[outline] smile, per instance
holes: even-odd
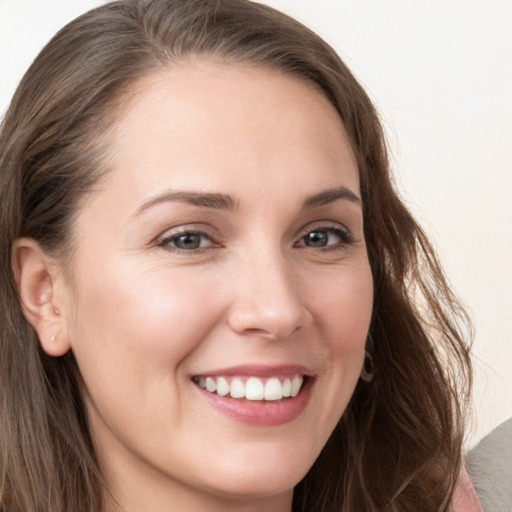
[[[234,377],[224,376],[197,376],[192,379],[199,387],[219,396],[223,397],[230,396],[231,398],[244,399],[252,401],[276,401],[285,398],[293,398],[298,395],[304,382],[304,378],[301,374],[288,377],[283,377],[273,376],[266,378],[262,378],[254,376],[238,376]]]
[[[245,365],[215,370],[191,376],[191,381],[201,397],[219,413],[238,422],[256,426],[277,426],[291,422],[300,416],[307,407],[316,381],[316,374],[313,370],[300,365],[287,364],[277,366]]]

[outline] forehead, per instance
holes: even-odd
[[[110,180],[117,180],[120,187],[131,184],[133,193],[156,193],[166,184],[175,188],[219,188],[238,196],[237,186],[265,195],[265,189],[278,183],[286,185],[295,172],[301,175],[303,188],[326,188],[339,185],[340,180],[358,190],[359,184],[357,165],[340,116],[324,95],[313,86],[289,75],[248,65],[223,64],[197,60],[161,70],[139,81],[134,88],[130,101],[118,119],[109,148]]]

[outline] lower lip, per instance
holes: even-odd
[[[311,396],[311,389],[315,380],[309,377],[304,383],[299,393],[296,397],[275,401],[251,401],[243,399],[235,399],[228,396],[223,397],[205,390],[194,384],[196,388],[207,401],[219,412],[241,423],[259,426],[276,426],[285,424],[290,422],[297,418],[305,409]]]

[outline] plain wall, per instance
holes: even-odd
[[[470,310],[476,327],[474,350],[475,372],[474,425],[468,439],[470,445],[512,414],[512,339],[507,321],[512,314],[512,275],[510,262],[512,251],[512,0],[506,0],[344,0],[266,0],[265,2],[296,17],[319,33],[338,51],[365,86],[381,111],[387,132],[398,185],[412,210],[433,238],[449,279]],[[0,112],[4,112],[20,78],[39,50],[62,25],[83,11],[103,3],[98,0],[0,0]]]

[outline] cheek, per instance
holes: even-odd
[[[315,309],[319,327],[323,353],[323,358],[329,362],[325,372],[321,377],[324,402],[325,406],[319,416],[329,434],[339,420],[349,402],[359,378],[364,358],[364,351],[372,312],[373,294],[373,284],[369,265],[359,265],[339,273],[339,277],[324,281],[324,293],[317,295]]]
[[[215,284],[202,280],[200,284],[192,281],[187,273],[151,272],[138,272],[116,265],[115,269],[104,266],[103,270],[82,280],[79,284],[80,293],[76,310],[79,316],[72,329],[72,347],[86,381],[117,380],[119,386],[128,387],[138,381],[138,385],[160,375],[162,379],[169,380],[184,359],[200,344],[217,320],[218,312],[214,301],[206,300]]]
[[[344,272],[340,272],[339,277],[327,280],[323,283],[324,293],[318,294],[315,309],[318,317],[322,318],[320,324],[324,330],[324,340],[334,354],[347,355],[354,351],[360,354],[364,347],[372,314],[373,300],[373,283],[369,265],[362,264],[353,267]]]
[[[194,284],[185,271],[181,273],[130,271],[117,264],[115,269],[104,266],[103,270],[80,282],[77,312],[79,316],[74,324],[72,347],[84,382],[84,395],[93,428],[101,439],[110,432],[124,444],[137,451],[135,440],[141,439],[141,432],[154,432],[154,441],[149,440],[147,449],[156,457],[163,448],[152,444],[165,438],[166,429],[180,429],[185,419],[174,411],[186,410],[188,376],[185,379],[187,362],[211,331],[217,320],[219,307],[218,302],[204,299],[211,296],[210,289],[216,285],[206,279]]]

